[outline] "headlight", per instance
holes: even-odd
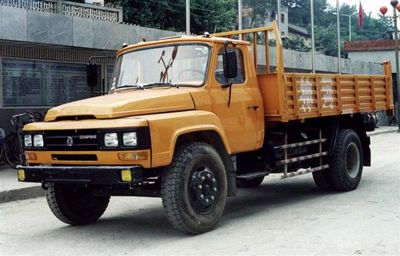
[[[137,136],[136,132],[124,132],[123,135],[123,145],[126,146],[133,147],[137,146]]]
[[[118,137],[117,133],[105,133],[104,136],[104,145],[107,147],[118,147]]]
[[[27,147],[32,147],[32,136],[30,135],[24,135],[24,146]]]
[[[33,137],[33,143],[34,147],[42,147],[44,146],[43,135],[41,134],[35,134]]]

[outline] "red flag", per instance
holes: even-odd
[[[358,23],[360,31],[362,31],[363,27],[363,23],[364,11],[360,0],[359,4],[358,19]]]

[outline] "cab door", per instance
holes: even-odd
[[[245,46],[236,46],[230,49],[236,51],[237,61],[237,77],[228,80],[224,77],[223,66],[223,59],[224,47],[222,46],[213,53],[213,63],[210,74],[210,86],[214,112],[220,119],[224,128],[230,146],[233,153],[248,151],[257,149],[262,146],[259,120],[261,108],[263,107],[259,94],[258,90],[256,77],[254,77],[254,72],[249,65],[245,65],[244,58],[249,57],[243,55],[247,53]],[[224,87],[228,82],[232,82],[231,87]],[[254,94],[258,91],[258,97]]]

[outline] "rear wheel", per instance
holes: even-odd
[[[223,213],[225,206],[227,194],[227,179],[224,166],[220,156],[212,146],[204,143],[193,143],[178,147],[172,163],[163,175],[161,192],[163,205],[166,212],[167,220],[177,229],[184,232],[192,234],[197,234],[209,231],[215,227]]]
[[[362,174],[363,166],[363,156],[361,144],[359,137],[355,131],[350,129],[346,129],[339,132],[336,145],[331,159],[329,172],[332,183],[334,188],[339,191],[348,191],[356,189],[360,182]]]
[[[355,131],[350,129],[344,129],[339,131],[338,135],[336,139],[336,143],[332,153],[329,165],[330,166],[328,170],[324,170],[313,174],[314,180],[318,186],[322,188],[333,189],[339,191],[350,191],[356,189],[360,182],[362,174],[363,164],[363,155],[361,143],[359,137]]]
[[[51,210],[56,217],[63,222],[72,225],[82,225],[95,222],[105,211],[108,205],[110,197],[108,196],[94,196],[90,187],[80,185],[68,184],[50,184],[46,192],[46,196],[48,204]]]

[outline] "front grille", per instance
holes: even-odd
[[[64,130],[60,131],[47,131],[43,133],[44,139],[44,143],[47,150],[81,150],[83,151],[96,150],[100,149],[100,145],[99,141],[100,135],[97,130]]]

